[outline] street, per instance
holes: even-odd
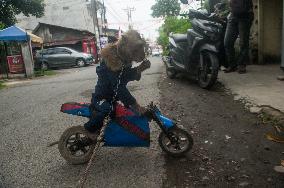
[[[257,117],[246,111],[241,103],[234,101],[232,96],[219,83],[210,91],[200,89],[195,82],[181,77],[174,80],[166,78],[161,57],[149,58],[152,63],[151,69],[144,72],[141,81],[131,83],[128,87],[140,104],[146,105],[153,101],[159,104],[163,113],[169,117],[173,118],[193,136],[194,142],[193,150],[184,158],[170,158],[163,153],[158,145],[157,139],[160,131],[153,123],[151,127],[151,148],[101,148],[92,167],[85,187],[203,187],[284,187],[284,177],[277,174],[273,170],[273,166],[278,164],[284,151],[281,145],[265,140],[264,134],[271,129],[267,126],[263,125]],[[80,102],[89,102],[97,79],[95,70],[96,66],[89,67],[60,70],[60,74],[47,78],[35,79],[20,85],[1,90],[0,95],[0,185],[9,188],[19,187],[23,188],[54,187],[75,187],[86,165],[73,166],[66,163],[59,153],[57,146],[47,147],[51,143],[57,141],[64,130],[69,127],[83,124],[87,119],[60,113],[60,107],[62,103],[73,101]]]
[[[58,140],[63,131],[70,126],[81,125],[86,122],[85,118],[67,115],[60,112],[60,107],[62,103],[72,101],[89,102],[97,78],[95,70],[95,66],[78,69],[73,69],[59,70],[68,73],[45,79],[34,80],[21,86],[6,89],[0,91],[0,118],[1,122],[0,130],[1,134],[0,143],[0,179],[3,183],[5,187],[36,187],[74,187],[79,179],[79,177],[85,168],[85,165],[74,166],[68,165],[60,155],[57,146],[47,147],[50,143]],[[102,148],[99,153],[88,179],[87,187],[161,187],[164,172],[163,165],[164,159],[157,144],[157,138],[158,132],[153,128],[152,136],[153,140],[152,145],[150,149],[107,148]],[[162,62],[157,58],[152,60],[152,66],[151,70],[146,71],[140,82],[134,82],[128,86],[130,91],[135,94],[136,98],[142,105],[146,105],[152,101],[159,101],[158,81],[162,70]]]

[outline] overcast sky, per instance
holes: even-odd
[[[147,38],[154,40],[158,37],[158,29],[161,25],[163,22],[163,20],[158,18],[153,18],[151,15],[152,11],[151,10],[151,6],[155,4],[155,0],[104,0],[107,11],[106,16],[108,20],[109,26],[109,28],[113,28],[118,29],[119,27],[124,31],[128,29],[128,20],[126,11],[124,10],[128,7],[136,9],[132,12],[132,19],[134,28],[142,33],[143,33],[144,37]],[[189,6],[183,6],[182,9],[185,10],[189,8]],[[192,6],[195,7],[194,3]]]

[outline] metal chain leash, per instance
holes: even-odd
[[[100,131],[100,133],[97,139],[97,141],[94,149],[90,159],[86,168],[83,174],[78,182],[78,188],[83,188],[90,172],[90,168],[92,165],[95,158],[96,153],[100,147],[101,143],[103,142],[104,134],[106,128],[110,119],[111,119],[111,114],[114,109],[114,103],[118,94],[119,85],[121,84],[121,78],[123,74],[124,70],[124,64],[122,64],[122,68],[120,74],[119,74],[117,83],[116,87],[114,91],[114,95],[111,102],[111,108],[106,118],[104,119],[103,126]]]

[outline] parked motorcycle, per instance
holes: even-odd
[[[163,151],[172,156],[177,157],[185,155],[189,151],[190,151],[193,145],[193,139],[188,133],[188,132],[178,127],[174,121],[162,115],[157,106],[152,103],[147,107],[147,112],[142,116],[138,115],[135,111],[127,108],[121,104],[117,102],[114,112],[111,116],[111,120],[109,121],[104,133],[104,146],[111,147],[150,147],[150,133],[149,122],[154,120],[161,130],[158,141]],[[83,126],[74,126],[65,130],[60,139],[58,145],[59,152],[64,159],[71,164],[83,164],[88,162],[94,150],[96,142],[90,139],[86,131]],[[66,103],[61,106],[61,112],[73,115],[81,116],[89,118],[91,114],[88,103]]]
[[[181,72],[186,73],[190,77],[197,80],[200,87],[206,89],[210,89],[215,83],[217,79],[220,66],[223,65],[226,67],[225,61],[226,62],[224,46],[223,42],[225,33],[226,26],[226,22],[221,20],[214,14],[210,15],[205,11],[189,10],[188,16],[191,21],[192,29],[188,29],[187,34],[170,34],[169,41],[169,56],[163,59],[165,63],[167,76],[172,79],[176,77],[177,74]]]

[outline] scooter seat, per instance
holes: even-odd
[[[187,40],[187,35],[185,34],[173,34],[171,37],[173,38],[175,42],[186,42]]]

